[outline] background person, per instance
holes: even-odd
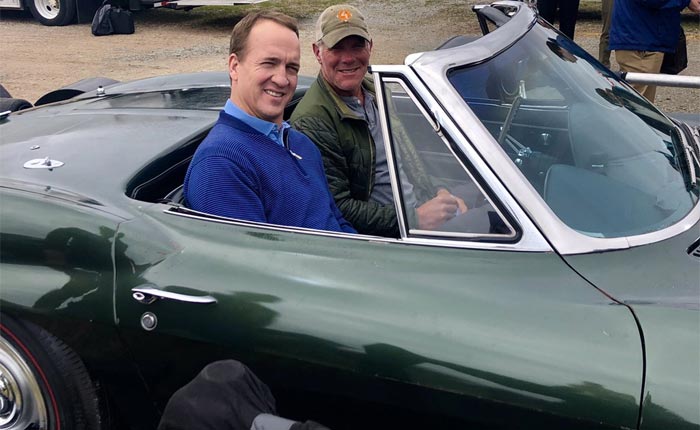
[[[599,43],[599,51],[598,60],[604,65],[609,68],[611,67],[610,59],[611,53],[609,46],[609,35],[612,18],[614,0],[602,0],[601,5],[601,14],[602,28]]]
[[[680,34],[681,11],[687,7],[696,14],[700,13],[700,0],[615,0],[613,11],[609,45],[610,49],[615,51],[616,60],[620,66],[620,70],[624,72],[659,73],[663,62],[664,53],[674,53],[677,47]],[[641,84],[631,84],[634,88],[650,101],[654,102],[657,86]]]
[[[197,149],[186,174],[184,189],[186,204],[192,209],[217,215],[253,221],[334,231],[355,232],[351,225],[343,218],[336,206],[328,188],[319,151],[307,137],[291,128],[283,120],[284,109],[291,99],[296,88],[300,63],[300,48],[296,20],[278,12],[263,11],[250,14],[237,23],[232,32],[228,62],[228,69],[231,80],[231,95],[212,130]]]
[[[547,21],[553,24],[558,14],[559,26],[559,30],[573,41],[579,5],[579,0],[537,0],[537,7],[539,15]]]

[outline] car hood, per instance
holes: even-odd
[[[678,235],[662,241],[628,249],[580,255],[564,256],[568,264],[593,284],[614,298],[633,307],[647,305],[675,308],[700,309],[700,223],[697,223]]]
[[[667,115],[674,119],[685,123],[692,127],[700,127],[700,114],[694,113],[672,113]]]

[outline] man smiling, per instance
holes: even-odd
[[[250,14],[237,23],[232,32],[228,62],[228,70],[231,81],[231,95],[212,130],[196,151],[185,178],[184,193],[186,205],[194,210],[234,218],[267,223],[336,231],[356,232],[340,214],[329,192],[319,151],[306,136],[291,129],[283,120],[284,109],[292,97],[296,88],[300,63],[300,48],[296,20],[278,12],[264,11]]]
[[[375,100],[375,86],[367,73],[373,44],[363,14],[353,6],[340,4],[328,7],[318,18],[316,26],[316,41],[312,47],[321,72],[292,114],[291,124],[308,136],[319,148],[322,154],[329,186],[342,213],[360,233],[397,237],[399,230],[384,142],[378,120],[379,116]],[[444,189],[437,189],[423,169],[413,169],[405,172],[408,180],[401,182],[410,216],[415,219],[421,229],[436,229],[458,214],[468,211],[463,201]]]

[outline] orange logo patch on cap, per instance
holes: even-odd
[[[347,9],[342,9],[337,13],[337,17],[340,21],[344,22],[348,22],[352,17],[352,13]]]

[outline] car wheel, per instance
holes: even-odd
[[[67,345],[38,326],[2,315],[0,326],[0,429],[9,430],[39,429],[56,430],[67,429],[86,430],[98,430],[100,426],[98,400],[94,386],[82,361]]]
[[[32,107],[31,103],[27,101],[22,99],[6,98],[0,98],[0,112],[4,112],[9,111],[15,112],[24,109],[30,108]]]
[[[51,26],[60,26],[67,25],[73,22],[76,14],[76,0],[28,0],[28,5],[31,12],[35,19],[44,25]]]

